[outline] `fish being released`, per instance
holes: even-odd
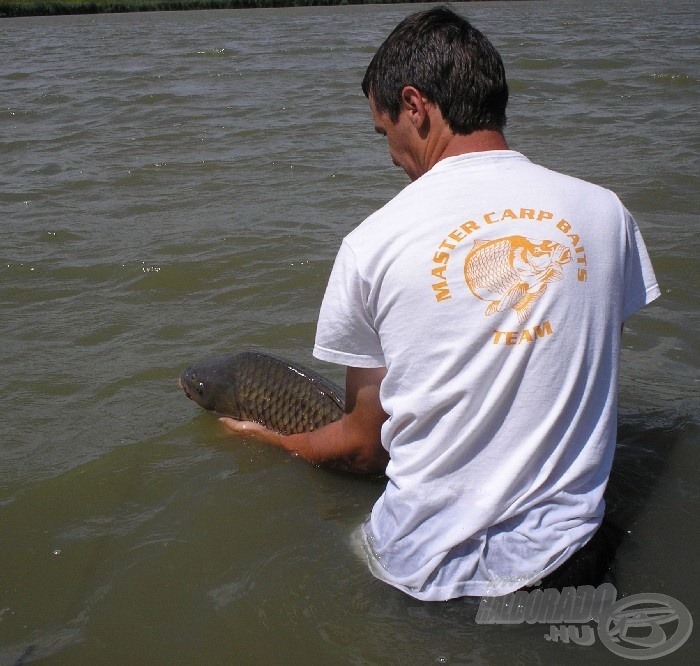
[[[474,295],[489,303],[485,313],[489,316],[510,308],[515,310],[521,324],[526,320],[534,304],[545,292],[549,284],[563,279],[563,266],[572,261],[570,248],[550,240],[537,241],[520,236],[511,236],[488,241],[477,241],[465,260],[464,270],[466,283]]]
[[[205,409],[239,420],[254,421],[282,434],[292,434],[311,431],[341,418],[344,410],[344,391],[318,374],[303,367],[261,352],[242,352],[235,355],[226,355],[209,358],[189,367],[182,373],[179,382],[186,396]]]

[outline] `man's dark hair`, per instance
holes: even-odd
[[[401,107],[401,92],[406,85],[414,86],[430,101],[437,105],[452,131],[460,135],[483,129],[502,130],[506,123],[506,107],[508,99],[508,88],[502,59],[488,39],[465,19],[443,5],[407,17],[392,32],[376,53],[367,69],[362,84],[363,93],[372,99],[377,110],[388,114],[393,123],[398,120]]]

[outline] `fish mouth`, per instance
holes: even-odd
[[[192,399],[192,395],[189,391],[187,386],[183,380],[181,376],[178,380],[178,386],[183,390],[185,394],[188,399]]]

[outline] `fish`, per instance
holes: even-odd
[[[536,302],[543,296],[549,284],[563,279],[563,266],[572,261],[571,250],[566,246],[551,240],[535,240],[519,236],[511,236],[492,240],[477,240],[465,259],[464,274],[467,285],[476,297],[489,303],[484,314],[488,316],[511,308],[516,311],[520,324],[524,323]]]
[[[252,421],[259,423],[270,429],[285,435],[312,431],[340,419],[344,412],[345,393],[342,389],[312,370],[265,353],[256,351],[244,351],[233,355],[220,355],[205,359],[186,368],[180,375],[179,384],[186,396],[204,409],[239,420]]]

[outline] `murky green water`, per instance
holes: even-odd
[[[407,183],[375,135],[359,82],[376,46],[413,5],[313,9],[116,15],[2,20],[0,32],[0,323],[4,379],[0,388],[0,664],[328,664],[527,664],[620,662],[600,642],[588,647],[544,641],[545,626],[478,626],[474,621],[478,600],[426,605],[376,582],[350,551],[348,537],[382,491],[381,483],[311,468],[277,451],[225,437],[215,420],[183,397],[176,385],[181,368],[205,356],[247,348],[261,348],[306,364],[339,381],[343,370],[314,361],[310,354],[318,308],[333,257],[343,235]],[[611,508],[628,531],[616,568],[619,594],[662,593],[674,596],[700,618],[700,598],[694,563],[698,556],[698,283],[696,230],[700,207],[698,111],[700,10],[691,2],[487,2],[459,5],[503,52],[513,93],[507,135],[511,146],[544,164],[614,188],[636,216],[651,252],[664,295],[626,325],[620,405],[622,452]],[[663,663],[688,664],[699,643],[695,637]]]

